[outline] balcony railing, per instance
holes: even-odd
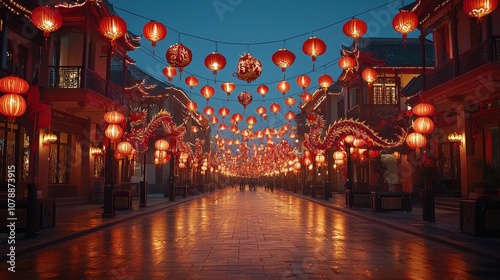
[[[347,112],[347,118],[359,119],[361,121],[365,121],[366,124],[371,125],[378,125],[381,119],[386,119],[391,118],[397,116],[399,112],[398,105],[390,105],[368,104],[364,104],[362,105],[357,105]]]
[[[123,104],[123,96],[121,88],[111,82],[108,83],[106,93],[106,80],[102,78],[96,73],[89,69],[85,69],[85,79],[83,79],[83,68],[79,66],[49,66],[49,88],[87,88],[120,104]]]

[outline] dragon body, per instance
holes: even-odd
[[[304,135],[305,139],[304,145],[309,149],[314,150],[325,150],[331,147],[337,138],[343,136],[351,134],[357,138],[363,139],[368,146],[383,148],[390,148],[400,146],[404,143],[407,132],[401,127],[401,135],[396,135],[396,140],[395,141],[382,138],[378,133],[362,122],[351,119],[340,119],[327,127],[324,137],[322,134],[325,127],[325,122],[321,116],[314,113],[309,113],[307,117],[307,123],[310,128],[310,132]]]

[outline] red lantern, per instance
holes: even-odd
[[[418,104],[412,108],[412,111],[415,115],[425,117],[432,116],[434,112],[434,106],[429,103],[423,102]]]
[[[253,126],[257,121],[257,119],[253,116],[249,116],[248,118],[247,116],[246,122],[249,126]]]
[[[311,100],[312,98],[312,94],[309,93],[309,92],[305,92],[299,95],[301,98],[303,102],[307,102]]]
[[[186,105],[187,109],[192,112],[195,113],[197,110],[197,103],[193,101],[188,101]]]
[[[14,122],[15,118],[21,116],[25,113],[26,109],[26,102],[23,97],[17,94],[9,93],[8,93],[0,97],[0,113],[8,117],[10,122]]]
[[[322,74],[319,78],[318,81],[319,85],[326,91],[333,83],[333,78],[330,76],[326,74]]]
[[[226,92],[228,97],[229,97],[231,92],[234,91],[235,87],[235,84],[231,82],[223,82],[225,83],[221,84],[221,89],[225,92]]]
[[[380,150],[369,150],[369,154],[370,158],[373,158],[371,159],[378,157],[380,154]]]
[[[33,25],[44,32],[44,37],[48,37],[50,33],[55,31],[59,29],[62,25],[62,16],[57,10],[47,6],[40,6],[33,9],[31,16],[31,20]]]
[[[218,112],[219,112],[219,115],[223,118],[227,116],[230,112],[230,110],[229,109],[225,107],[221,107]]]
[[[293,63],[295,59],[295,54],[292,52],[286,49],[280,49],[272,55],[272,60],[276,66],[280,67],[282,70],[282,72],[285,72],[287,67],[291,66]]]
[[[171,66],[166,66],[162,71],[164,75],[168,78],[168,81],[171,81],[173,77],[177,75],[177,71],[175,67]]]
[[[200,129],[196,126],[192,126],[191,129],[191,130],[193,133],[197,133],[199,130]]]
[[[284,103],[290,107],[291,108],[296,102],[296,101],[293,97],[289,97],[285,99]]]
[[[110,15],[112,16],[107,16],[101,19],[99,25],[99,29],[102,35],[111,40],[111,45],[114,45],[114,41],[119,38],[123,36],[127,31],[127,26],[125,21],[121,18],[115,15]]]
[[[272,105],[271,103],[270,109],[271,113],[272,111],[275,116],[281,109],[281,106],[279,104],[275,103],[273,103]]]
[[[239,113],[235,113],[231,118],[232,121],[237,124],[237,123],[243,119],[243,116]]]
[[[111,111],[104,114],[104,121],[110,124],[118,124],[122,123],[125,119],[124,115],[121,113],[117,111]]]
[[[343,69],[346,70],[353,68],[356,66],[356,60],[353,58],[349,56],[344,56],[340,58],[338,62],[338,66]]]
[[[105,136],[112,141],[114,141],[118,139],[123,135],[123,131],[122,127],[118,124],[114,123],[109,123],[105,131]]]
[[[303,44],[302,49],[305,54],[310,56],[312,57],[313,65],[313,71],[314,69],[314,62],[316,61],[316,57],[321,55],[325,53],[326,49],[326,44],[320,39],[316,37],[310,37],[310,38],[306,40]]]
[[[27,81],[21,78],[16,76],[10,75],[11,76],[7,76],[0,79],[0,92],[6,93],[17,94],[21,94],[26,93],[29,89],[29,85]]]
[[[367,33],[367,24],[362,20],[355,18],[353,18],[345,23],[343,26],[343,33],[347,36],[352,38],[355,40]]]
[[[258,106],[256,110],[257,114],[261,115],[261,116],[266,114],[267,110],[264,106]]]
[[[311,80],[308,76],[304,74],[297,77],[296,80],[297,84],[304,90],[310,85],[311,81]]]
[[[290,84],[285,80],[278,82],[277,86],[277,90],[283,94],[281,95],[285,95],[288,90],[289,92],[290,86]]]
[[[167,30],[165,26],[161,23],[157,21],[153,20],[151,20],[151,21],[145,24],[143,28],[143,34],[146,39],[152,42],[152,47],[155,47],[157,42],[162,40],[166,37],[167,33]]]
[[[218,129],[222,131],[224,131],[227,127],[224,123],[220,123],[222,124],[219,124]]]
[[[191,62],[192,60],[192,54],[191,50],[182,44],[181,43],[177,43],[172,45],[167,49],[166,54],[166,59],[167,61],[170,65],[171,66],[179,68],[179,72],[181,72],[182,74],[183,68],[187,67]]]
[[[205,66],[213,72],[213,75],[216,75],[218,71],[222,70],[226,65],[226,60],[224,56],[216,52],[212,52],[211,54],[207,55],[204,61]]]
[[[403,41],[407,39],[407,34],[411,32],[417,27],[419,22],[418,18],[413,12],[409,11],[401,11],[397,14],[396,14],[394,18],[393,17],[392,25],[395,31],[402,34]]]
[[[219,121],[219,120],[216,116],[212,116],[210,119],[210,122],[214,125],[218,123]]]
[[[191,75],[191,76],[186,77],[185,82],[190,88],[191,89],[196,86],[197,86],[199,81],[198,80],[196,77]]]
[[[416,132],[411,132],[413,133],[408,134],[406,138],[406,142],[409,148],[416,150],[426,146],[427,142],[427,141],[424,135],[420,133]]]
[[[209,116],[213,114],[214,112],[214,108],[210,106],[206,106],[203,111],[204,111],[205,114]]]
[[[245,81],[249,83],[258,78],[262,71],[262,65],[259,59],[253,57],[250,53],[247,53],[242,56],[239,59],[237,66],[236,76],[241,80]]]
[[[295,116],[294,112],[290,111],[285,114],[285,119],[289,120],[287,121],[292,121],[295,117]]]
[[[214,95],[215,91],[214,88],[209,85],[206,85],[202,87],[200,91],[201,95],[206,98],[207,102],[208,102],[210,98]]]
[[[127,141],[121,141],[117,146],[117,151],[123,155],[127,155],[131,153],[133,149],[133,147],[131,143]]]
[[[264,99],[264,97],[267,93],[269,89],[265,84],[262,84],[257,87],[257,91]]]
[[[498,2],[497,0],[465,0],[463,3],[463,7],[466,14],[470,17],[478,18],[477,19],[479,23],[483,17],[489,14],[495,10],[497,8]]]
[[[251,103],[253,99],[252,95],[248,92],[246,91],[244,91],[240,93],[237,98],[239,103],[242,105],[243,105],[244,109]]]
[[[415,119],[412,125],[412,126],[416,133],[417,132],[425,135],[431,133],[434,129],[434,124],[432,120],[430,118],[426,117],[417,117],[419,118]]]
[[[377,78],[377,72],[373,68],[367,67],[362,72],[362,76],[363,80],[364,80],[370,85],[374,83],[372,82],[375,82]]]
[[[154,145],[156,150],[161,151],[167,151],[169,149],[169,145],[170,146],[168,141],[164,139],[159,139],[157,140],[156,140]],[[158,156],[158,158],[162,158],[160,157]]]

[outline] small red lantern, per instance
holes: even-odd
[[[10,122],[14,121],[16,117],[22,116],[25,113],[26,109],[26,102],[23,97],[17,94],[9,93],[6,94],[0,97],[0,113],[8,117]]]
[[[223,131],[227,128],[226,124],[222,123],[220,125],[219,123],[218,129],[222,131]]]
[[[272,105],[271,103],[270,109],[271,113],[272,111],[275,116],[281,109],[281,106],[279,104],[275,103],[273,103]]]
[[[257,119],[253,116],[249,116],[248,118],[247,116],[246,122],[249,126],[253,126],[257,121]]]
[[[285,80],[278,82],[277,86],[277,90],[283,94],[281,95],[285,95],[290,89],[290,84]]]
[[[242,114],[238,113],[236,113],[232,115],[231,119],[234,123],[238,124],[237,123],[243,119],[243,118]]]
[[[229,109],[225,107],[221,107],[218,111],[219,115],[223,118],[225,118],[230,112],[230,110]]]
[[[213,72],[213,75],[216,75],[218,71],[222,70],[226,65],[226,60],[224,56],[216,52],[212,52],[211,54],[207,55],[204,61],[205,66]]]
[[[305,54],[310,56],[312,57],[313,65],[313,71],[314,69],[314,62],[316,61],[316,57],[324,54],[326,50],[326,44],[320,39],[316,37],[309,37],[303,44],[302,49]]]
[[[419,22],[418,18],[413,12],[409,11],[401,11],[397,14],[396,14],[392,21],[392,25],[395,31],[402,34],[403,41],[407,39],[407,34],[411,32],[417,27]]]
[[[310,85],[311,81],[311,80],[308,76],[304,74],[297,77],[296,80],[297,84],[304,90]]]
[[[285,99],[284,103],[290,107],[291,108],[296,102],[296,101],[293,97],[289,97]]]
[[[127,26],[125,21],[121,18],[115,15],[110,15],[112,16],[107,16],[101,19],[99,25],[99,29],[102,35],[111,40],[111,43],[112,47],[115,43],[115,40],[123,36],[127,31]]]
[[[262,115],[266,114],[267,110],[264,106],[259,106],[259,108],[258,106],[256,110],[257,114],[258,114],[262,116]]]
[[[209,85],[204,85],[200,90],[201,95],[206,98],[207,102],[208,102],[210,98],[214,95],[215,91],[214,88]]]
[[[205,114],[209,116],[213,114],[214,112],[214,108],[210,106],[206,106],[203,111]]]
[[[44,32],[44,37],[49,37],[50,33],[55,31],[59,29],[62,25],[62,17],[60,13],[56,9],[46,6],[40,6],[33,9],[31,16],[31,20],[33,25]]]
[[[432,104],[424,102],[418,104],[412,108],[412,111],[415,115],[425,117],[432,116],[434,112],[434,107]]]
[[[191,129],[191,130],[193,133],[197,133],[199,130],[200,129],[196,126],[192,126]]]
[[[219,120],[216,116],[212,116],[210,119],[210,122],[214,125],[218,123],[219,121]]]
[[[356,60],[353,58],[349,56],[342,56],[338,61],[338,66],[343,69],[346,70],[354,68],[356,65]]]
[[[362,37],[367,31],[367,24],[362,20],[355,18],[353,18],[345,23],[343,26],[343,33],[347,36],[352,38],[356,40],[360,37]]]
[[[265,84],[262,84],[257,87],[257,91],[264,99],[264,97],[267,93],[269,89]]]
[[[171,66],[166,66],[162,71],[164,75],[168,78],[168,81],[172,81],[172,78],[177,75],[177,71],[175,67]]]
[[[303,102],[307,102],[311,100],[312,98],[312,94],[309,93],[309,92],[305,92],[299,95],[301,98]]]
[[[412,126],[415,132],[417,132],[425,135],[431,133],[434,129],[434,124],[432,120],[428,117],[418,117],[418,118],[414,120]]]
[[[287,112],[285,115],[285,120],[286,118],[289,122],[292,121],[295,117],[295,113],[291,111]]]
[[[197,103],[193,101],[188,101],[186,105],[187,109],[192,112],[195,113],[197,110]]]
[[[250,53],[247,53],[242,56],[239,59],[237,66],[236,76],[241,80],[245,81],[249,83],[253,81],[259,77],[262,71],[262,65],[259,59],[253,57]]]
[[[497,8],[498,2],[497,0],[465,0],[463,4],[463,8],[465,13],[470,17],[478,18],[476,19],[479,23],[483,17],[489,14],[495,10]]]
[[[225,93],[226,91],[227,96],[229,97],[231,92],[234,91],[235,87],[235,84],[231,82],[225,82],[221,84],[221,88]]]
[[[172,45],[167,49],[166,54],[166,59],[170,66],[177,67],[182,74],[183,68],[187,67],[191,62],[192,60],[192,54],[191,50],[182,44],[181,43],[177,43]]]
[[[185,82],[190,88],[191,89],[193,89],[193,87],[197,86],[199,82],[197,78],[196,77],[191,75],[191,76],[186,77]]]
[[[239,103],[242,105],[243,105],[244,109],[251,103],[253,99],[252,95],[248,92],[246,91],[244,91],[240,93],[237,98]]]
[[[333,83],[333,78],[327,74],[323,74],[319,77],[318,81],[319,85],[326,91]]]
[[[12,75],[8,76],[7,76],[0,79],[0,92],[6,93],[17,94],[21,94],[26,93],[29,89],[29,85],[27,81],[19,77]]]
[[[295,54],[292,52],[286,49],[279,49],[279,50],[275,52],[272,56],[272,60],[276,66],[280,67],[282,70],[282,72],[285,72],[287,67],[291,66],[295,60]]]
[[[363,80],[367,82],[370,86],[376,81],[377,77],[377,72],[373,68],[367,67],[362,72],[362,76]]]
[[[111,111],[104,114],[104,121],[110,124],[118,124],[122,123],[125,119],[124,115],[121,113],[117,111]]]
[[[152,42],[152,47],[155,47],[157,42],[162,40],[166,37],[167,33],[167,30],[165,26],[161,23],[157,21],[153,20],[151,20],[151,21],[145,24],[143,28],[143,34],[146,39]]]

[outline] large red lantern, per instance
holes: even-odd
[[[368,67],[363,70],[361,75],[364,81],[365,81],[370,85],[371,85],[376,81],[377,77],[377,71],[372,68]]]
[[[284,103],[290,107],[291,108],[296,102],[296,101],[293,97],[289,97],[285,99]]]
[[[99,29],[102,35],[111,40],[111,43],[112,47],[115,43],[115,40],[123,36],[127,31],[127,27],[126,23],[123,19],[118,16],[114,15],[110,15],[112,16],[107,16],[101,19],[99,25]]]
[[[62,25],[62,17],[60,13],[56,9],[46,6],[40,6],[32,10],[31,19],[33,25],[44,32],[44,37],[48,37],[50,33],[55,31],[59,29]]]
[[[345,23],[343,26],[343,33],[347,36],[352,38],[355,40],[367,33],[367,24],[362,20],[355,18],[353,18]]]
[[[305,74],[298,76],[296,79],[297,85],[299,85],[304,91],[310,85],[311,81],[311,79],[306,75]]]
[[[269,87],[264,84],[262,84],[257,87],[257,91],[264,99],[264,96],[268,93]]]
[[[167,33],[167,30],[165,26],[161,23],[157,21],[153,20],[151,20],[151,21],[145,24],[143,28],[143,34],[146,39],[152,42],[152,47],[155,47],[157,42],[162,40],[166,37]]]
[[[333,83],[333,78],[327,74],[323,74],[319,77],[318,81],[319,85],[326,91]]]
[[[242,105],[243,105],[244,109],[251,103],[253,99],[252,95],[248,92],[246,91],[244,91],[240,93],[237,98],[239,103]]]
[[[314,69],[314,62],[316,61],[316,57],[324,54],[326,50],[326,44],[322,40],[314,36],[309,38],[303,43],[302,49],[305,54],[311,56],[313,63],[313,71]]]
[[[109,123],[110,124],[118,124],[122,123],[125,119],[124,115],[121,113],[117,111],[110,111],[106,113],[105,112],[103,119],[104,117],[105,122]]]
[[[26,102],[22,96],[17,94],[9,93],[8,93],[0,97],[0,113],[8,117],[10,122],[14,122],[15,118],[21,116],[25,113],[26,109]]]
[[[168,141],[164,139],[159,139],[157,140],[156,140],[154,145],[156,150],[163,151],[167,151],[169,149],[169,145],[170,146]]]
[[[214,88],[209,85],[204,85],[200,90],[201,95],[206,98],[207,102],[208,102],[211,97],[215,94],[215,92]]]
[[[343,69],[346,70],[354,68],[356,65],[356,60],[353,58],[349,56],[342,56],[338,61],[338,66]]]
[[[282,70],[282,72],[285,72],[287,67],[291,66],[295,60],[295,54],[292,52],[286,49],[279,49],[279,50],[275,52],[272,56],[272,60],[276,66],[280,67]]]
[[[191,76],[186,77],[185,82],[190,88],[191,89],[196,86],[197,86],[199,81],[198,80],[196,77],[191,75]]]
[[[227,96],[229,97],[231,92],[234,91],[235,87],[235,84],[231,82],[225,82],[221,84],[221,88],[225,93],[226,91]]]
[[[283,94],[281,95],[285,95],[290,89],[290,84],[285,80],[283,80],[277,83],[277,90]]]
[[[0,79],[0,92],[7,93],[17,94],[21,94],[26,93],[29,89],[29,85],[27,81],[19,77],[12,75],[8,76],[7,76]]]
[[[497,0],[465,0],[463,3],[463,8],[465,13],[470,17],[478,18],[477,19],[479,23],[483,17],[489,14],[495,10],[497,8],[498,2]]]
[[[417,27],[419,22],[418,18],[413,12],[409,11],[400,11],[393,19],[392,24],[395,31],[402,34],[403,41],[407,39],[407,34],[411,32]]]
[[[187,67],[191,62],[192,60],[192,54],[191,50],[182,44],[181,43],[177,43],[172,45],[167,49],[166,54],[166,59],[170,66],[177,67],[182,74],[183,68]]]
[[[431,133],[434,129],[434,124],[432,120],[428,117],[418,117],[418,118],[414,120],[412,126],[415,132],[417,132],[425,135]]]
[[[432,104],[424,102],[423,102],[416,105],[412,108],[412,111],[415,115],[420,116],[429,117],[427,116],[432,116],[434,112],[434,107]]]
[[[216,75],[218,71],[222,70],[226,65],[226,61],[225,57],[217,52],[212,52],[211,54],[207,55],[204,61],[205,66],[213,72],[213,75]]]
[[[271,113],[272,111],[275,116],[281,109],[281,106],[279,104],[275,103],[273,103],[272,105],[271,103],[270,109]]]
[[[175,67],[171,66],[165,66],[162,71],[164,75],[168,78],[168,81],[172,81],[172,78],[177,75],[177,71]]]
[[[236,76],[241,80],[245,81],[249,83],[253,81],[259,77],[262,71],[262,65],[259,59],[253,57],[250,53],[247,53],[242,56],[239,59],[237,66]]]

